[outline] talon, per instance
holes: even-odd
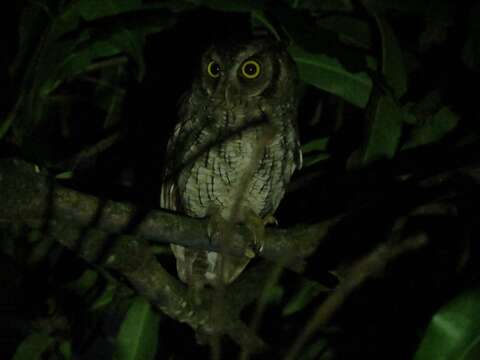
[[[219,212],[213,208],[209,210],[209,218],[207,226],[207,234],[210,244],[220,244],[227,231],[227,225],[225,220],[221,216]]]
[[[273,225],[278,226],[279,224],[277,220],[272,214],[268,214],[263,220],[264,225]]]
[[[252,249],[248,248],[247,248],[244,253],[244,254],[246,257],[251,259],[255,257],[256,254],[255,253]]]
[[[245,223],[247,227],[253,235],[253,248],[257,254],[262,252],[264,247],[265,239],[265,224],[270,223],[268,222],[276,221],[272,215],[268,215],[264,218],[260,218],[259,216],[252,212],[248,214],[247,219]]]
[[[257,245],[257,251],[258,253],[262,253],[264,246],[265,242],[262,240],[263,241],[259,241],[256,245]]]

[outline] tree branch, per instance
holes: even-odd
[[[422,233],[409,237],[399,242],[388,242],[379,246],[369,254],[354,263],[349,270],[345,278],[341,283],[319,306],[311,319],[307,324],[302,332],[298,335],[286,356],[285,359],[294,359],[298,358],[299,352],[311,338],[320,327],[325,326],[335,313],[345,302],[350,295],[362,285],[368,278],[377,273],[387,266],[391,261],[405,253],[419,248],[423,246],[427,243],[427,236]]]
[[[206,221],[192,218],[162,210],[151,210],[145,215],[134,205],[101,199],[57,185],[54,180],[45,174],[35,170],[35,166],[19,160],[0,160],[0,184],[2,204],[0,208],[0,224],[13,222],[24,223],[34,228],[40,228],[46,221],[66,222],[78,227],[93,227],[111,234],[123,234],[128,233],[152,241],[162,243],[172,243],[199,249],[219,251],[221,247],[208,238]],[[281,261],[285,266],[295,270],[300,270],[304,259],[313,253],[318,245],[326,236],[330,227],[340,221],[339,217],[311,225],[300,225],[287,229],[267,229],[264,248],[256,255],[275,262]],[[244,226],[239,224],[233,233],[231,246],[227,249],[221,249],[232,255],[243,255],[253,242],[252,233]],[[50,214],[50,218],[46,219],[46,213]]]

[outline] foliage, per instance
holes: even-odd
[[[271,322],[266,337],[285,342],[302,329],[309,315],[342,279],[341,271],[349,260],[366,252],[371,244],[391,240],[397,217],[408,217],[414,205],[447,197],[456,215],[441,213],[448,221],[414,224],[415,231],[433,230],[440,239],[423,260],[412,261],[417,272],[428,266],[433,280],[436,271],[443,273],[441,285],[422,274],[417,287],[430,289],[435,298],[429,303],[421,300],[418,311],[402,310],[413,323],[397,327],[410,335],[404,340],[377,317],[378,334],[391,331],[390,341],[404,350],[387,358],[444,359],[473,359],[478,352],[478,290],[468,291],[445,303],[461,282],[466,287],[473,287],[471,279],[478,275],[476,248],[471,240],[478,232],[478,215],[471,207],[471,192],[475,194],[478,175],[463,172],[445,187],[425,190],[424,177],[450,173],[479,150],[478,106],[462,80],[477,86],[480,48],[478,18],[480,4],[469,1],[457,6],[447,1],[349,0],[314,1],[190,0],[145,1],[139,0],[38,0],[19,3],[17,38],[7,40],[16,53],[3,56],[8,68],[8,94],[1,103],[0,144],[4,156],[26,157],[68,185],[91,194],[154,206],[158,197],[159,174],[164,146],[177,112],[174,104],[190,81],[200,48],[224,31],[228,35],[259,28],[284,42],[298,67],[304,95],[299,120],[304,166],[295,192],[278,216],[288,225],[340,214],[354,214],[352,224],[339,231],[343,244],[320,262],[310,258],[314,281],[281,275],[277,284],[268,288],[267,313]],[[30,290],[35,309],[26,316],[20,316],[5,356],[21,359],[121,358],[125,359],[189,358],[189,346],[195,342],[189,330],[156,314],[145,300],[127,291],[120,280],[98,268],[88,267],[47,237],[18,225],[1,225],[0,254],[4,258],[5,289],[11,292],[11,299],[23,299]],[[375,332],[360,308],[354,306],[331,325],[320,329],[299,357],[305,359],[350,358],[349,345],[370,357],[381,356],[371,352],[377,339],[362,347],[344,334]],[[408,303],[404,292],[398,293],[397,285],[408,292],[409,280],[402,275],[395,286],[382,284]],[[419,181],[404,187],[417,189],[403,198],[405,188],[398,192],[397,181],[406,179]],[[436,203],[425,214],[435,218],[443,208]],[[164,248],[158,258],[167,263],[172,259]],[[281,346],[273,352],[277,359],[287,345]],[[24,303],[5,300],[14,309]],[[418,275],[399,265],[412,279]],[[375,292],[381,299],[389,290]],[[387,354],[380,344],[378,354]],[[381,300],[384,313],[390,310]],[[348,317],[362,320],[347,322]]]
[[[432,319],[425,336],[414,358],[415,360],[430,359],[476,359],[480,351],[479,347],[480,323],[478,316],[478,308],[480,299],[478,289],[462,293],[448,303],[437,312]]]
[[[157,312],[155,313],[148,302],[141,298],[137,298],[133,300],[120,329],[117,338],[117,351],[116,356],[121,359],[129,359],[133,360],[148,359],[154,359],[157,349],[157,338],[159,321]]]

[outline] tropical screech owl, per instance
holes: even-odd
[[[302,159],[296,126],[298,100],[297,74],[294,62],[281,44],[269,38],[256,38],[245,41],[211,46],[202,56],[198,73],[189,92],[184,98],[180,108],[179,119],[167,148],[166,167],[161,194],[161,207],[182,212],[189,216],[201,218],[208,217],[226,225],[243,223],[255,233],[272,217],[282,198],[293,171],[301,166]],[[200,251],[172,244],[177,263],[177,270],[181,280],[195,287],[230,283],[239,275],[249,261],[249,257],[235,257],[210,251]]]

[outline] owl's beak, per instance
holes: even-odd
[[[224,95],[225,105],[228,110],[229,110],[233,109],[234,105],[233,102],[234,96],[232,93],[231,85],[230,84],[226,84],[224,90]]]
[[[234,90],[231,84],[223,77],[220,81],[221,81],[218,85],[213,96],[216,100],[216,101],[220,101],[222,103],[222,107],[228,110],[232,110],[234,106],[234,101],[235,97]]]

